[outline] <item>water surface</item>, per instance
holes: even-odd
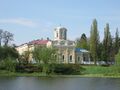
[[[101,78],[50,78],[34,77],[0,77],[0,90],[120,90],[120,79]]]

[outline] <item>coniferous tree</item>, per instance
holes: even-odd
[[[87,38],[85,34],[84,33],[81,35],[80,42],[80,47],[85,49],[89,49],[88,48]]]
[[[86,35],[84,33],[82,34],[80,39],[77,39],[77,47],[80,48],[88,49],[88,44]]]
[[[94,64],[96,64],[98,57],[98,46],[100,41],[99,40],[99,34],[97,25],[97,21],[98,20],[94,19],[92,25],[91,25],[90,38],[90,47],[91,55],[94,61]]]

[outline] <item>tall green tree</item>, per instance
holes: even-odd
[[[98,58],[98,54],[99,50],[98,52],[98,46],[100,42],[99,39],[99,34],[98,30],[97,21],[98,20],[94,19],[92,25],[91,25],[90,38],[90,48],[92,59],[94,60],[94,64],[96,64]]]
[[[112,43],[112,39],[109,29],[109,24],[107,23],[105,28],[104,29],[104,34],[103,45],[104,51],[103,49],[104,55],[103,53],[104,57],[103,55],[104,58],[104,61],[108,62],[110,60],[112,51],[112,45],[113,47]]]
[[[98,61],[104,60],[103,59],[103,53],[104,55],[103,50],[103,43],[101,41],[100,44],[98,46],[98,52],[99,50],[98,55]]]
[[[80,39],[77,39],[77,46],[75,47],[81,48],[88,49],[88,44],[86,35],[84,33],[82,34]]]
[[[116,29],[115,38],[114,46],[115,54],[119,53],[118,52],[120,47],[120,41],[118,28]]]

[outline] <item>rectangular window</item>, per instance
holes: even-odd
[[[72,62],[72,55],[70,55],[69,61]]]
[[[57,32],[57,36],[58,38],[58,34]]]
[[[64,55],[62,55],[62,59],[64,63]]]
[[[78,63],[80,61],[80,57],[78,55]]]

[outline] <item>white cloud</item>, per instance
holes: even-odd
[[[23,18],[13,18],[11,19],[0,19],[0,23],[4,23],[13,24],[17,24],[29,27],[37,27],[39,25],[35,22],[34,22],[31,20]]]

